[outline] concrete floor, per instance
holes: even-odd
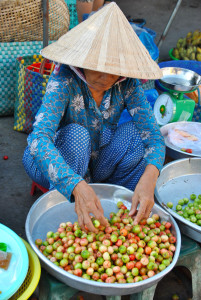
[[[0,117],[0,205],[0,223],[4,224],[14,231],[20,236],[26,239],[25,230],[25,223],[27,214],[33,203],[42,193],[38,191],[34,196],[30,196],[31,181],[24,171],[21,160],[26,144],[27,134],[17,132],[13,130],[14,116]],[[176,0],[150,0],[152,1],[144,0],[139,1],[133,0],[116,0],[117,3],[126,15],[130,15],[134,18],[142,18],[146,19],[146,27],[153,29],[157,33],[156,44],[159,39],[177,2]],[[201,14],[201,0],[183,0],[181,6],[162,46],[160,52],[160,60],[169,60],[168,53],[169,49],[175,46],[178,38],[183,37],[190,31],[197,29],[201,30],[200,14]],[[5,155],[9,158],[6,160],[2,159]]]

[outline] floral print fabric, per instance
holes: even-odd
[[[33,131],[28,138],[28,143],[31,153],[37,166],[54,187],[69,199],[76,184],[84,179],[74,172],[67,164],[54,144],[57,131],[69,124],[74,123],[79,124],[87,129],[90,135],[91,141],[91,154],[92,166],[98,155],[100,148],[109,143],[118,125],[121,114],[125,108],[128,110],[144,144],[145,152],[144,158],[147,164],[153,164],[160,170],[164,162],[165,148],[164,141],[154,117],[151,107],[145,96],[142,88],[137,80],[129,78],[121,82],[116,83],[112,88],[105,92],[100,107],[97,106],[86,83],[80,79],[78,75],[68,66],[62,65],[58,72],[50,77],[42,105],[37,114]],[[105,140],[102,137],[107,136]]]

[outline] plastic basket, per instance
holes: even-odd
[[[16,293],[8,300],[26,300],[32,295],[36,288],[39,282],[41,274],[41,267],[40,262],[37,255],[36,254],[32,249],[30,245],[24,240],[22,239],[26,247],[28,253],[29,259],[29,268],[25,279],[23,283]]]

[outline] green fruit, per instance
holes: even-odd
[[[172,202],[168,202],[167,205],[167,207],[172,208],[173,208],[173,203]]]
[[[191,194],[190,197],[191,200],[195,200],[196,199],[196,195],[195,194]]]
[[[184,204],[184,200],[182,199],[181,198],[178,202],[178,204],[183,206]]]
[[[183,198],[184,204],[188,204],[189,200],[188,198]]]
[[[177,205],[176,207],[176,211],[181,211],[182,210],[182,206],[181,205]]]

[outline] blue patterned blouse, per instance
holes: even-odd
[[[100,136],[106,131],[111,132],[111,136],[118,124],[122,112],[126,107],[132,118],[132,119],[138,129],[145,147],[145,159],[147,164],[153,164],[160,170],[164,162],[165,148],[164,141],[154,117],[152,109],[144,94],[143,90],[138,80],[128,78],[121,82],[116,83],[113,87],[106,91],[100,106],[97,106],[86,83],[68,66],[62,65],[59,71],[52,74],[48,82],[46,93],[43,99],[43,103],[37,114],[33,131],[28,138],[28,142],[30,150],[36,164],[53,186],[59,191],[68,199],[70,199],[71,194],[76,184],[84,179],[75,173],[66,163],[54,144],[55,135],[58,130],[71,123],[77,123],[85,127],[90,134],[92,145],[92,157],[96,158],[100,145]]]

